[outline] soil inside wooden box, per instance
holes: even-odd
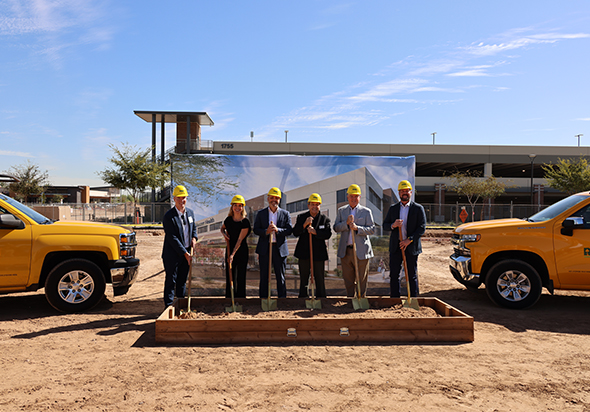
[[[368,310],[354,310],[351,300],[346,299],[338,300],[317,299],[321,304],[321,309],[307,309],[305,299],[277,299],[277,310],[267,311],[262,310],[262,300],[254,299],[246,303],[241,303],[242,312],[226,312],[226,307],[231,307],[231,303],[227,304],[216,303],[212,304],[205,304],[197,302],[193,299],[191,303],[191,311],[187,314],[187,307],[181,308],[181,314],[175,318],[180,319],[249,319],[253,318],[266,319],[320,318],[424,318],[441,317],[432,307],[420,306],[419,310],[405,307],[401,304],[382,308],[374,305]]]

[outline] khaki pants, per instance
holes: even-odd
[[[341,258],[342,272],[345,285],[346,291],[348,297],[354,297],[357,292],[354,256],[353,247],[347,247],[345,256]],[[361,297],[365,296],[366,292],[368,275],[368,267],[369,259],[359,259],[358,262],[359,276],[361,293]]]

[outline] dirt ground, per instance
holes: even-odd
[[[419,262],[421,295],[436,297],[475,317],[475,341],[471,343],[327,345],[323,344],[212,346],[174,346],[155,343],[155,320],[163,311],[162,292],[164,277],[160,256],[162,238],[140,230],[138,255],[142,261],[139,279],[125,296],[113,297],[112,293],[90,313],[71,315],[59,314],[48,305],[42,292],[0,296],[0,369],[4,378],[0,380],[0,411],[292,411],[299,410],[324,411],[590,411],[590,292],[557,292],[554,297],[544,293],[537,305],[527,311],[514,311],[496,307],[488,299],[484,288],[475,293],[466,290],[452,278],[447,267],[451,248],[448,239],[426,239]],[[372,285],[374,290],[383,290],[383,285]]]

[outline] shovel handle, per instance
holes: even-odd
[[[227,261],[229,272],[230,288],[231,286],[232,292],[233,290],[233,277],[232,264],[229,258],[231,254],[231,250],[230,243],[229,239],[225,239],[226,241]]]
[[[312,234],[313,233],[309,232],[309,239],[310,267],[310,279],[312,294],[312,298],[315,298],[315,292],[314,287],[315,283],[314,278],[314,274],[313,253],[312,238]]]
[[[357,286],[357,298],[360,299],[361,297],[361,292],[360,279],[358,265],[358,260],[356,248],[355,232],[352,229],[352,236],[354,261],[355,273],[356,280]]]
[[[408,300],[410,299],[410,284],[408,271],[407,266],[407,262],[405,252],[405,250],[401,250],[401,246],[400,245],[400,249],[402,256],[403,262],[407,288]],[[403,240],[403,236],[402,231],[400,226],[399,229],[399,239],[401,243]]]
[[[272,259],[272,235],[273,234],[269,235],[269,253],[268,274],[268,297],[270,303],[271,293],[271,279]]]

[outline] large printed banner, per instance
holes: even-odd
[[[359,156],[306,156],[284,155],[270,156],[201,154],[197,155],[171,155],[172,185],[183,184],[189,190],[188,205],[195,213],[197,221],[214,216],[227,209],[233,196],[240,193],[248,203],[259,204],[265,200],[268,190],[272,187],[277,187],[284,193],[280,206],[296,213],[303,206],[311,193],[319,193],[323,198],[322,211],[330,209],[335,210],[336,205],[343,202],[343,191],[352,183],[358,184],[362,191],[361,203],[382,210],[383,203],[386,198],[391,202],[397,201],[397,186],[401,180],[409,180],[413,186],[415,174],[415,156],[403,157],[383,156],[379,157]]]

